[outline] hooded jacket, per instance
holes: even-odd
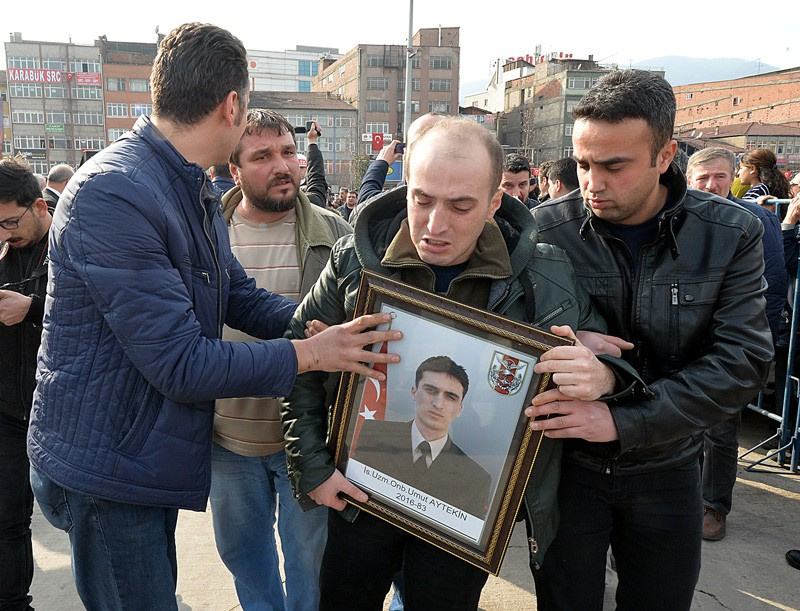
[[[605,332],[605,323],[591,308],[587,295],[577,281],[566,255],[558,248],[537,242],[536,230],[529,211],[514,198],[505,195],[493,221],[487,221],[466,269],[451,282],[447,295],[449,299],[502,314],[512,319],[544,327],[552,324],[569,325],[575,329]],[[340,323],[352,317],[362,269],[374,271],[431,292],[434,288],[434,273],[417,255],[408,230],[405,187],[399,187],[365,203],[353,233],[335,244],[329,262],[320,279],[298,309],[290,325],[287,337],[302,338],[306,320],[318,319],[328,324]],[[326,374],[311,372],[299,376],[292,392],[286,399],[282,414],[290,479],[298,496],[307,494],[329,478],[335,469],[326,445],[328,414],[324,385]],[[533,524],[531,563],[539,564],[559,522],[556,499],[560,473],[561,443],[544,437],[525,493],[525,503]],[[355,519],[356,507],[349,506],[342,512],[346,519]]]

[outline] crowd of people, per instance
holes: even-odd
[[[737,159],[725,148],[699,150],[680,168],[674,135],[674,91],[662,77],[640,70],[611,71],[574,107],[573,156],[535,167],[522,155],[505,156],[494,135],[469,119],[427,113],[410,125],[405,150],[394,140],[376,156],[358,187],[329,194],[320,147],[321,127],[311,121],[305,157],[298,154],[295,128],[276,111],[248,108],[247,56],[241,41],[219,26],[192,23],[178,27],[162,40],[151,74],[153,115],[139,117],[133,129],[77,170],[56,165],[43,185],[18,158],[0,161],[0,521],[0,609],[30,609],[33,566],[30,525],[34,496],[48,522],[68,534],[76,589],[86,609],[177,609],[175,529],[179,510],[212,510],[215,543],[244,609],[380,609],[394,582],[394,609],[477,609],[487,572],[346,501],[367,501],[368,495],[338,469],[328,448],[332,383],[340,371],[386,380],[378,365],[400,362],[391,344],[404,336],[385,313],[353,317],[361,273],[368,271],[550,332],[571,341],[544,353],[533,369],[554,383],[523,408],[531,428],[543,437],[521,501],[538,609],[602,609],[609,548],[619,577],[618,609],[689,609],[700,574],[701,541],[723,539],[732,501],[741,410],[763,388],[776,351],[786,359],[787,278],[796,275],[800,174],[788,182],[770,150],[752,150],[739,160],[738,179],[748,188],[741,201],[732,195]],[[479,514],[489,487],[488,473],[454,444],[448,424],[462,413],[470,377],[450,356],[420,357],[414,388],[416,419],[391,427],[365,427],[362,456],[382,443],[409,450],[408,472],[422,480],[446,459],[471,468],[476,492],[462,504]],[[764,197],[793,199],[782,220],[758,204]],[[386,189],[388,167],[402,159],[405,181]],[[800,550],[785,557],[800,569]],[[364,348],[387,342],[385,353]]]

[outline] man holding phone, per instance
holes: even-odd
[[[321,136],[322,132],[316,120],[306,121],[306,138],[308,143],[306,153],[307,164],[305,174],[300,183],[300,188],[308,197],[312,204],[325,208],[327,205],[327,199],[328,185],[326,181],[323,157],[318,145],[318,141]],[[302,132],[299,128],[295,132]]]

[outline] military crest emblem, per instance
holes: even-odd
[[[526,376],[529,363],[518,358],[503,354],[499,352],[495,351],[492,358],[488,375],[489,384],[493,390],[499,394],[509,396],[516,394],[521,388]]]

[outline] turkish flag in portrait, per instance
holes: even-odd
[[[350,455],[355,450],[358,437],[363,421],[367,419],[378,420],[384,420],[386,411],[386,378],[380,382],[372,378],[366,378],[364,391],[354,433]],[[387,373],[387,364],[383,363],[376,363],[372,366],[374,370],[383,373],[385,377]],[[383,342],[379,351],[381,353],[386,354],[388,350],[388,342]]]
[[[382,133],[372,133],[372,151],[378,151],[382,150],[384,143],[384,137]]]

